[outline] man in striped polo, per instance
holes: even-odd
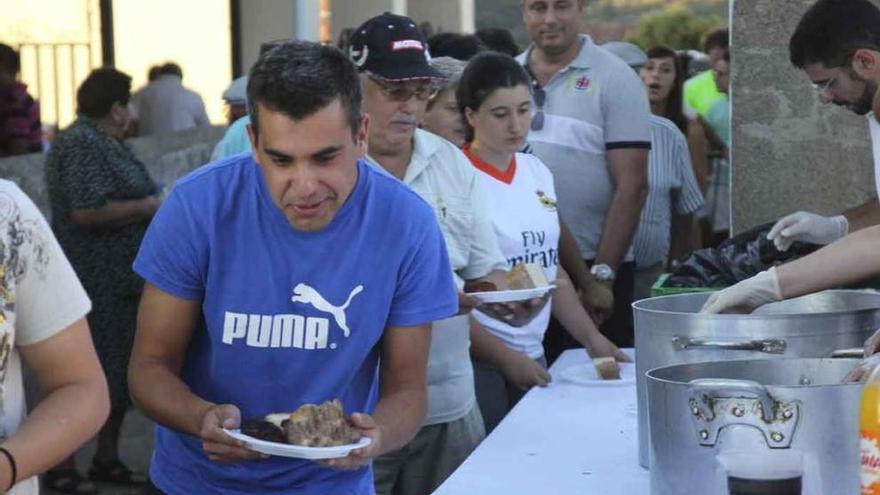
[[[690,252],[693,248],[691,230],[693,223],[693,214],[703,206],[704,200],[692,168],[686,137],[672,121],[652,113],[649,117],[651,132],[651,150],[649,156],[648,196],[643,208],[633,244],[636,266],[634,300],[650,297],[650,289],[666,268],[667,262],[675,256]],[[625,42],[609,42],[601,46],[619,57],[637,72],[647,63],[648,57],[638,46]]]

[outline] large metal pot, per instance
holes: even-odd
[[[698,314],[709,293],[695,293],[667,296],[642,300],[633,304],[635,329],[639,432],[639,459],[642,466],[649,467],[648,449],[649,435],[648,408],[645,373],[655,367],[687,363],[725,360],[806,357],[825,357],[840,349],[858,347],[880,326],[880,293],[869,291],[836,290],[823,292],[764,306],[751,315],[718,315]]]
[[[842,384],[841,379],[860,361],[856,359],[775,359],[771,360],[741,360],[668,366],[654,369],[647,373],[648,396],[651,406],[651,451],[651,495],[727,494],[727,476],[762,478],[761,474],[731,474],[730,459],[745,458],[767,471],[782,460],[796,455],[800,473],[785,476],[801,476],[804,494],[842,494],[859,493],[859,409],[862,386],[858,384]]]

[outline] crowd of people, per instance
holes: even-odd
[[[32,494],[33,476],[47,470],[45,486],[64,493],[96,493],[95,480],[142,486],[145,493],[346,493],[427,494],[441,485],[530,388],[549,384],[548,365],[567,349],[585,348],[589,356],[630,360],[619,348],[633,346],[632,300],[648,296],[657,277],[710,238],[716,210],[704,197],[722,197],[729,143],[728,42],[725,28],[706,34],[711,69],[688,79],[687,59],[666,46],[642,48],[626,43],[597,44],[579,29],[585,2],[523,1],[522,16],[532,43],[522,51],[506,29],[426,35],[413,19],[385,12],[346,32],[338,48],[294,40],[265,43],[253,68],[223,95],[237,109],[211,161],[163,191],[124,141],[135,124],[139,134],[162,134],[208,124],[201,98],[182,85],[182,69],[172,62],[153,68],[150,83],[132,95],[130,76],[111,68],[94,69],[77,90],[78,119],[54,140],[45,164],[53,231],[14,184],[0,181],[0,214],[10,227],[0,233],[1,327],[5,332],[3,353],[30,362],[48,393],[19,429],[7,411],[7,440],[0,445],[0,487]],[[354,426],[372,442],[345,457],[318,462],[268,458],[225,434],[245,420],[338,398]],[[504,291],[507,271],[521,263],[536,263],[557,289],[538,299],[483,305],[464,288],[485,281]],[[118,458],[120,426],[132,403],[158,424],[149,475],[134,472]],[[32,124],[0,128],[0,150],[33,149]],[[85,478],[73,463],[72,452],[97,431],[97,449]],[[16,68],[0,51],[0,90],[21,95]],[[19,98],[18,112],[33,114],[33,99]],[[59,434],[56,415],[79,428]]]

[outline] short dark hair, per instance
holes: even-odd
[[[474,57],[479,52],[485,51],[485,46],[476,35],[466,35],[455,33],[440,33],[434,35],[427,40],[431,57],[442,57],[446,56],[463,61],[467,61]]]
[[[711,30],[704,35],[703,46],[703,51],[707,53],[714,48],[727,49],[729,46],[729,29],[725,27],[722,27]]]
[[[665,106],[665,112],[663,116],[671,121],[687,136],[687,119],[683,110],[683,85],[686,77],[683,60],[673,49],[665,46],[656,46],[646,50],[646,55],[648,59],[666,58],[671,58],[674,64],[675,76],[671,90],[668,96],[668,100]]]
[[[17,75],[20,69],[20,57],[18,52],[8,45],[0,43],[0,71],[10,74],[14,76]]]
[[[488,49],[509,55],[513,57],[517,56],[520,52],[520,48],[515,41],[513,36],[510,30],[502,28],[484,28],[477,31],[476,35]]]
[[[247,88],[247,96],[252,129],[256,137],[259,131],[258,113],[261,105],[270,110],[281,113],[293,119],[302,119],[313,114],[339,99],[346,114],[354,137],[360,128],[362,119],[361,100],[361,86],[356,66],[337,48],[312,42],[290,40],[280,43],[260,55],[250,72]]]
[[[880,51],[880,10],[868,0],[819,0],[803,15],[789,41],[789,52],[791,64],[800,69],[809,64],[820,63],[828,68],[841,67],[847,64],[855,51],[862,48]]]
[[[148,68],[148,82],[150,82],[154,81],[160,76],[161,72],[161,66],[157,65],[154,65]]]
[[[77,90],[77,112],[82,115],[93,118],[100,118],[106,116],[114,103],[119,103],[124,106],[128,105],[131,94],[131,77],[111,67],[103,67],[94,70],[89,74]]]
[[[159,75],[173,75],[178,77],[182,79],[183,75],[181,67],[177,64],[169,61],[162,65],[159,69]]]
[[[478,110],[482,104],[495,90],[503,88],[511,88],[521,85],[530,86],[531,80],[522,65],[513,58],[508,55],[496,52],[485,52],[477,55],[468,63],[462,74],[456,94],[460,112],[464,115],[465,109]],[[474,138],[474,130],[465,119],[466,135],[466,141],[471,142]]]

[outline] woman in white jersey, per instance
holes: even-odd
[[[567,275],[559,266],[560,218],[556,210],[553,175],[536,156],[517,152],[523,147],[531,118],[531,102],[528,77],[521,65],[507,55],[490,52],[472,58],[462,75],[457,94],[458,104],[467,122],[467,141],[463,150],[479,171],[499,244],[511,267],[519,263],[536,263],[543,267],[548,280],[555,281],[558,289],[544,308],[533,320],[521,326],[512,326],[475,311],[472,320],[472,352],[478,401],[489,432],[532,385],[545,386],[550,381],[542,344],[551,314],[594,356],[614,356],[620,360],[629,359],[601,334],[583,307]]]

